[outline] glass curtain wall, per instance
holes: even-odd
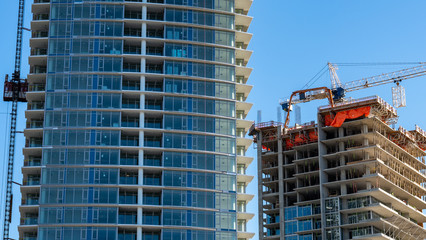
[[[80,240],[113,239],[140,240],[174,239],[197,240],[206,239],[237,240],[237,144],[236,91],[235,0],[206,0],[192,1],[170,0],[127,1],[121,0],[48,0],[34,2],[33,11],[50,15],[47,21],[34,23],[33,48],[46,48],[45,60],[31,64],[44,71],[34,71],[29,81],[37,81],[45,87],[36,103],[44,105],[38,109],[43,126],[31,139],[38,144],[26,145],[26,158],[38,159],[37,167],[31,171],[24,170],[24,178],[38,186],[30,191],[23,187],[23,195],[36,204],[36,208],[27,207],[23,212],[29,221],[21,223],[21,239],[76,239]],[[36,117],[35,111],[29,111],[29,121]],[[33,229],[24,226],[35,225]]]

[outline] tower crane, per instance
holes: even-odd
[[[13,174],[15,147],[15,142],[17,122],[18,102],[26,102],[26,93],[28,88],[28,84],[26,80],[21,78],[21,61],[23,32],[24,10],[25,0],[19,0],[17,33],[16,46],[14,71],[10,80],[7,74],[5,78],[3,100],[6,102],[12,102],[12,106],[10,115],[11,119],[10,124],[9,141],[7,165],[7,185],[6,190],[4,220],[3,240],[9,239],[9,230],[11,221],[13,196],[12,192]]]
[[[405,89],[398,85],[401,81],[426,75],[426,64],[421,62],[419,66],[417,66],[383,74],[348,82],[343,84],[339,79],[336,72],[337,66],[331,63],[328,63],[332,88],[322,87],[299,90],[293,92],[288,100],[279,102],[283,110],[287,112],[286,119],[284,125],[284,129],[287,129],[289,123],[290,113],[294,104],[309,102],[314,100],[327,98],[331,107],[334,107],[334,102],[344,102],[346,93],[391,83],[394,83],[398,86],[392,88],[393,96],[393,105],[396,107],[405,107]]]

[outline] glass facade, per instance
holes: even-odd
[[[304,240],[314,240],[314,235],[310,234],[300,234],[306,231],[321,229],[321,219],[311,219],[312,215],[317,215],[321,213],[320,206],[319,204],[312,204],[308,205],[305,205],[288,207],[284,208],[284,231],[285,239]],[[276,224],[280,222],[280,218],[279,214],[267,214],[266,224]],[[267,229],[267,236],[273,236],[280,235],[280,230],[278,226],[277,228]],[[305,219],[297,220],[297,218],[309,218]]]
[[[248,129],[246,120],[237,117],[237,111],[247,113],[247,104],[235,96],[248,96],[248,91],[238,79],[247,79],[250,73],[235,63],[250,57],[246,49],[236,48],[236,42],[249,42],[235,26],[247,23],[249,17],[235,12],[238,6],[248,8],[239,0],[200,0],[196,1],[176,0],[46,0],[33,3],[32,13],[50,15],[47,20],[33,20],[32,48],[46,54],[31,59],[31,72],[28,79],[30,85],[43,85],[43,91],[30,92],[35,97],[28,100],[32,107],[27,110],[27,118],[34,131],[28,136],[24,154],[30,165],[23,167],[24,183],[21,189],[24,197],[31,205],[22,210],[20,232],[22,239],[137,240],[183,239],[188,240],[215,239],[226,240],[249,239],[253,235],[240,228],[239,223],[250,220],[250,214],[238,216],[251,198],[247,193],[238,202],[237,186],[248,184],[250,177],[238,178],[238,174],[244,174],[248,164],[239,157],[249,145],[246,141],[239,141]]]

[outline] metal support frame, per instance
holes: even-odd
[[[13,177],[14,160],[15,150],[16,132],[17,122],[18,102],[19,94],[21,89],[20,86],[21,80],[20,76],[22,52],[22,42],[23,28],[24,14],[25,0],[19,0],[18,15],[17,36],[16,43],[15,62],[14,71],[12,75],[13,89],[11,116],[9,140],[8,157],[7,180],[6,193],[4,215],[4,222],[3,239],[9,239],[9,235],[10,225],[12,217],[12,209],[13,195],[12,191]]]
[[[386,228],[386,223],[383,223],[384,234],[395,239],[399,239],[403,240],[405,239],[412,240],[425,239],[426,237],[426,230],[414,223],[410,221],[410,220],[398,215],[392,215],[394,216],[384,219],[388,222],[389,228]]]
[[[366,78],[345,83],[343,88],[344,88],[346,92],[349,92],[363,89],[390,83],[395,83],[404,80],[422,76],[426,75],[426,66],[423,62],[421,65],[415,67],[404,69],[397,71],[383,74]]]
[[[392,94],[393,106],[396,108],[405,107],[406,105],[406,101],[405,88],[397,83],[397,86],[393,87],[392,88]]]
[[[338,70],[337,66],[331,63],[327,63],[329,70],[330,78],[332,86],[332,89],[335,89],[339,87],[342,87],[342,84],[336,72],[336,70]]]

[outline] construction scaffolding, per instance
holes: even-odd
[[[386,235],[394,239],[405,240],[403,239],[411,240],[415,240],[426,239],[426,231],[423,227],[400,215],[395,214],[391,217],[385,219],[387,223],[386,225],[384,222],[383,226],[385,235]]]

